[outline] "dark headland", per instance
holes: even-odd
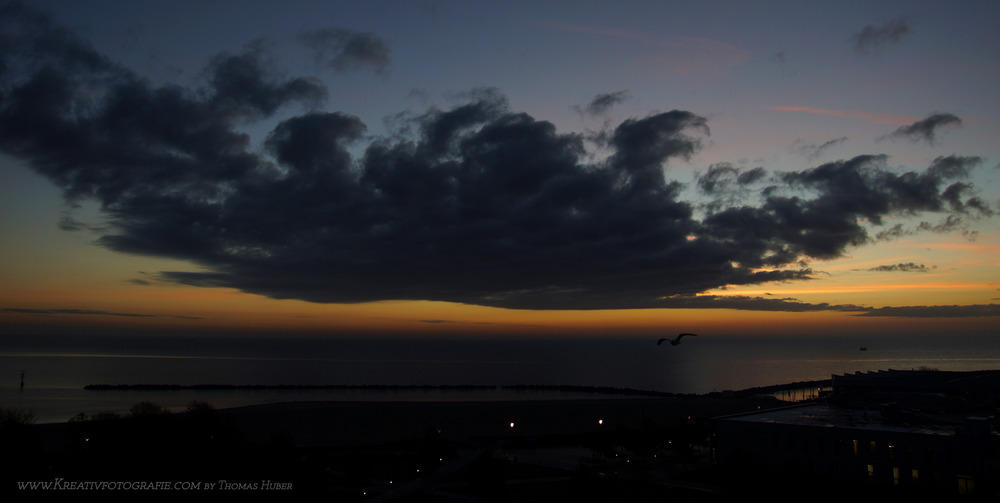
[[[160,496],[186,498],[205,495],[264,498],[326,498],[339,502],[362,501],[654,501],[670,495],[673,501],[702,501],[714,493],[675,483],[667,484],[609,475],[627,454],[665,474],[678,474],[707,466],[708,418],[776,405],[772,398],[678,396],[543,400],[492,402],[301,402],[219,409],[201,406],[182,413],[167,414],[148,404],[120,417],[90,418],[62,423],[3,427],[3,487],[4,501],[19,501],[26,497],[79,497],[82,493],[137,498]],[[24,482],[61,482],[60,490],[25,486]],[[149,485],[138,484],[145,481],[170,483]]]
[[[726,501],[735,488],[716,482],[712,475],[712,418],[787,405],[771,396],[757,393],[646,396],[633,389],[630,396],[514,401],[384,402],[295,402],[220,409],[196,402],[185,412],[167,413],[153,404],[139,404],[127,415],[85,418],[54,424],[3,425],[3,494],[18,501],[27,497],[79,497],[82,493],[139,498],[161,496],[176,498],[232,496],[287,500],[321,498],[336,502],[367,501]],[[611,392],[612,388],[593,388],[591,392]],[[51,488],[55,481],[61,481],[60,491]],[[93,387],[110,391],[120,386]],[[554,388],[581,391],[577,386]]]

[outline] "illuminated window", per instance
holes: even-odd
[[[859,455],[859,444],[858,440],[854,439],[850,441],[852,442],[852,449],[854,457]]]
[[[892,468],[893,480],[893,485],[899,485],[900,481],[900,470],[897,466]]]
[[[870,441],[870,456],[874,458],[876,455],[877,449],[876,442],[874,441]]]
[[[888,444],[888,456],[890,460],[894,460],[895,458],[895,445],[893,444]]]
[[[915,483],[919,481],[919,473],[918,469],[912,469],[911,472],[911,481]]]
[[[870,482],[874,481],[874,465],[872,464],[868,464],[867,467],[867,473],[868,479]]]

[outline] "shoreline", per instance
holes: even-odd
[[[531,391],[605,395],[660,397],[691,396],[695,394],[690,394],[607,386],[559,385],[531,385],[525,384],[507,385],[418,385],[361,384],[357,385],[344,384],[306,385],[283,384],[273,385],[198,384],[194,385],[167,384],[89,384],[82,388],[88,391],[173,391],[177,390],[198,391],[309,391],[313,390],[354,391]]]
[[[748,396],[814,387],[829,387],[832,383],[832,379],[819,379],[734,390],[715,391],[708,393],[681,393],[639,389],[626,387],[574,385],[531,385],[527,384],[505,385],[453,385],[353,384],[304,385],[288,384],[267,385],[261,384],[246,385],[226,384],[198,384],[192,385],[170,384],[89,384],[82,388],[88,391],[171,391],[175,390],[212,391],[271,390],[279,391],[320,390],[423,391],[466,391],[498,390],[503,391],[549,391],[611,395],[661,397],[700,396],[710,396],[729,393],[739,396]]]
[[[635,399],[739,399],[776,397],[778,391],[810,389],[827,381],[804,381],[736,391],[714,391],[700,394],[680,393],[607,386],[559,385],[316,385],[152,384],[105,384],[89,385],[79,388],[81,395],[72,400],[104,405],[74,407],[65,411],[42,410],[34,424],[58,424],[68,422],[78,415],[84,418],[107,417],[127,417],[132,406],[140,402],[150,402],[173,414],[182,414],[193,402],[218,411],[301,402],[330,403],[352,403],[514,402],[573,401],[578,400],[601,401],[605,400],[620,401]],[[11,402],[7,408],[34,413],[39,412],[29,402],[18,406]],[[778,396],[787,403],[801,400]]]

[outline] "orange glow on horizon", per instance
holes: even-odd
[[[484,336],[521,337],[604,337],[611,336],[642,337],[681,331],[734,335],[753,334],[832,334],[848,332],[897,332],[917,330],[954,330],[958,328],[989,330],[995,320],[986,319],[864,317],[852,312],[822,311],[797,312],[777,311],[751,311],[724,309],[653,309],[574,311],[527,311],[431,302],[394,303],[393,307],[376,303],[353,305],[311,305],[297,301],[289,301],[285,309],[217,311],[196,316],[151,315],[139,317],[93,314],[62,314],[0,313],[0,323],[10,326],[49,327],[65,330],[108,331],[146,333],[212,333],[338,336],[382,335],[452,337]]]

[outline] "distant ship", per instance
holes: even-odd
[[[867,351],[867,347],[863,346],[859,348],[859,351]]]

